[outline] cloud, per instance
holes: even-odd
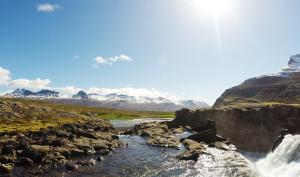
[[[61,6],[57,5],[58,4],[54,4],[44,3],[46,4],[41,4],[37,5],[37,11],[41,12],[45,12],[48,13],[53,12],[57,10],[61,9]]]
[[[166,98],[174,102],[178,102],[181,98],[173,95],[167,92],[163,92],[158,90],[154,88],[146,89],[148,88],[135,88],[131,87],[117,88],[106,88],[92,87],[85,89],[79,88],[72,86],[67,86],[65,87],[61,87],[51,88],[51,89],[59,92],[60,93],[60,97],[65,98],[70,98],[77,93],[82,90],[89,94],[107,95],[112,94],[125,95],[132,96],[138,99],[143,97],[156,98],[161,97]]]
[[[106,58],[99,56],[98,56],[94,59],[95,63],[94,62],[93,67],[98,67],[100,65],[111,65],[116,62],[128,62],[133,61],[131,60],[133,59],[128,56],[123,54],[119,56],[110,57]]]
[[[90,94],[93,93],[95,93],[101,95],[106,95],[115,93],[120,95],[122,94],[130,96],[133,96],[137,98],[141,97],[145,97],[154,98],[163,97],[173,101],[178,101],[179,99],[179,97],[173,95],[167,92],[163,92],[158,90],[154,88],[146,89],[148,88],[136,88],[130,87],[111,89],[113,88],[103,88],[91,87],[86,90],[85,91]]]
[[[79,59],[81,57],[78,55],[74,55],[73,58],[75,59]]]
[[[48,88],[51,81],[48,79],[42,79],[38,78],[35,80],[21,79],[11,80],[9,84],[10,87],[19,88],[28,88],[37,89]]]
[[[75,94],[77,94],[80,90],[84,90],[83,89],[74,87],[75,86],[68,86],[64,87],[53,88],[51,89],[56,90],[60,92],[60,96],[64,98],[69,98],[73,96]]]
[[[48,79],[42,79],[38,78],[34,80],[24,79],[14,79],[16,80],[11,79],[10,72],[10,71],[1,67],[0,68],[0,86],[6,86],[14,88],[26,88],[37,89],[48,88],[51,81]]]
[[[11,78],[10,77],[10,71],[1,67],[0,68],[0,86],[3,85],[1,86],[6,85],[8,85]]]

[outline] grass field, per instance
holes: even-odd
[[[165,112],[143,111],[138,111],[120,110],[104,108],[93,107],[76,105],[66,104],[56,104],[47,102],[47,100],[28,99],[14,98],[0,98],[0,100],[15,101],[19,102],[24,104],[41,106],[48,107],[69,112],[77,113],[83,115],[101,118],[106,119],[125,119],[156,118],[174,118],[176,113],[172,112]]]

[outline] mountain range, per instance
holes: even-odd
[[[40,91],[36,92],[31,91],[26,89],[16,89],[16,90],[3,96],[7,97],[26,98],[46,99],[49,101],[56,103],[71,104],[86,105],[90,106],[107,108],[120,109],[130,110],[151,111],[173,111],[178,110],[183,108],[194,109],[205,108],[210,106],[204,102],[195,100],[182,100],[174,101],[167,98],[161,97],[149,97],[143,96],[137,97],[128,95],[113,93],[105,95],[101,95],[96,93],[87,93],[82,90],[76,94],[69,98],[61,97],[59,92],[51,90],[44,89]]]

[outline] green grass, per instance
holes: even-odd
[[[300,107],[300,104],[291,103],[287,103],[273,102],[262,102],[258,103],[237,103],[230,105],[224,106],[225,108],[227,107],[231,108],[229,107],[243,108],[260,107],[270,107],[281,106],[285,106]]]
[[[46,121],[39,120],[27,121],[23,120],[12,122],[7,123],[3,124],[0,124],[0,132],[12,132],[16,131],[20,132],[37,131],[41,129],[42,128],[55,127],[60,126],[67,123],[82,122],[86,121],[84,119],[76,118],[60,118],[58,119],[49,119]]]
[[[35,105],[45,107],[50,107],[55,109],[62,110],[68,112],[78,113],[78,114],[87,116],[91,117],[95,117],[99,118],[112,120],[116,119],[125,120],[133,119],[148,118],[174,118],[176,113],[172,112],[166,112],[144,111],[140,111],[118,110],[116,109],[102,108],[85,106],[69,104],[62,104],[50,103],[49,101],[45,100],[30,99],[12,98],[1,98],[0,100],[15,101],[22,103],[31,105]]]

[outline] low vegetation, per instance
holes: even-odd
[[[262,102],[258,103],[236,103],[232,105],[222,106],[225,108],[245,108],[262,107],[268,107],[281,106],[285,106],[300,107],[300,104],[291,104],[276,102]]]
[[[93,117],[105,119],[122,119],[151,118],[172,118],[175,116],[173,112],[153,112],[135,111],[119,110],[93,107],[74,105],[60,104],[56,104],[50,103],[45,100],[24,99],[16,98],[0,98],[0,132],[4,132],[19,131],[23,132],[30,131],[35,131],[41,128],[52,127],[56,127],[67,123],[82,122],[86,121],[89,117]]]

